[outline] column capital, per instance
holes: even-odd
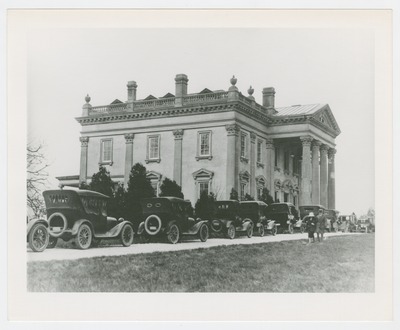
[[[300,139],[302,143],[303,146],[311,146],[311,141],[312,143],[313,139],[311,136],[301,136]]]
[[[324,144],[323,143],[320,147],[321,154],[322,153],[326,153],[328,151],[329,147],[328,145]]]
[[[83,136],[79,138],[79,139],[81,143],[81,147],[87,147],[88,145],[89,137]]]
[[[335,155],[337,151],[335,148],[329,148],[328,150],[328,154],[329,158],[334,158]]]
[[[268,139],[265,139],[266,143],[266,149],[274,149],[274,140],[270,138],[266,138]]]
[[[313,140],[312,143],[312,147],[315,148],[319,149],[322,144],[322,142],[317,140]]]
[[[251,143],[255,143],[255,141],[257,136],[253,131],[252,133],[251,131],[250,136]]]
[[[134,135],[133,133],[126,133],[128,134],[124,134],[125,140],[126,140],[126,144],[130,144],[133,143]]]
[[[183,138],[184,130],[182,129],[176,129],[178,130],[173,130],[172,132],[175,138],[175,140],[182,140]]]
[[[238,136],[240,131],[240,126],[236,124],[227,124],[229,125],[225,125],[225,126],[227,133],[228,136],[233,135]]]

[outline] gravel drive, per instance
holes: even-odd
[[[134,244],[129,247],[117,246],[100,246],[96,248],[91,248],[87,250],[83,250],[68,248],[61,248],[47,249],[40,253],[36,253],[28,249],[27,254],[27,262],[40,261],[63,260],[74,260],[82,258],[88,258],[106,256],[114,256],[160,252],[187,250],[202,248],[208,248],[218,246],[223,246],[245,244],[252,244],[274,242],[296,240],[304,240],[304,244],[307,240],[307,234],[296,233],[294,234],[279,234],[275,236],[268,235],[263,237],[254,236],[250,239],[245,236],[238,237],[232,240],[224,238],[212,238],[203,243],[198,239],[189,240],[189,238],[177,244],[159,243]],[[326,237],[349,235],[355,235],[355,233],[340,233],[325,233]]]

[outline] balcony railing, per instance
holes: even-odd
[[[130,102],[106,105],[104,106],[96,106],[89,109],[89,115],[108,114],[139,110],[144,111],[165,108],[174,108],[177,104],[186,106],[191,105],[195,105],[211,103],[225,103],[228,99],[228,92],[224,91],[218,91],[218,92],[199,94],[190,94],[182,97],[179,102],[175,102],[180,99],[175,97],[145,100],[141,100]],[[265,108],[243,95],[239,94],[239,100],[253,108],[261,112],[265,112]]]

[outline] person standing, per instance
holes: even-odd
[[[319,212],[317,218],[317,227],[316,225],[317,238],[319,242],[322,242],[324,238],[324,234],[326,226],[326,218],[322,209],[319,209]]]
[[[308,241],[307,245],[311,243],[311,242],[314,243],[315,241],[315,233],[317,222],[317,220],[313,212],[310,212],[308,216],[305,220],[306,224],[306,229],[308,233]]]

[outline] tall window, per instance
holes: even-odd
[[[153,161],[155,161],[159,162],[160,160],[160,135],[151,135],[153,136],[148,136],[147,147],[147,156],[146,163]]]
[[[259,140],[257,142],[257,162],[260,163],[262,162],[262,142],[263,141]]]
[[[103,163],[112,163],[112,139],[103,139],[105,140],[101,140],[101,158],[100,162]]]
[[[199,182],[199,197],[205,192],[208,196],[209,194],[209,181],[205,181],[203,182]]]
[[[290,154],[289,156],[289,151],[285,151],[284,154],[284,169],[285,171],[289,171],[289,160]]]
[[[289,202],[289,194],[288,193],[284,193],[284,202]]]
[[[247,184],[243,182],[240,185],[240,196],[241,200],[244,200],[244,198],[246,194],[246,188]]]
[[[247,158],[247,134],[243,132],[241,132],[241,157],[243,158]]]
[[[212,134],[211,136],[211,131],[205,131],[201,132],[198,132],[198,138],[197,155],[196,159],[198,160],[203,158],[207,158],[211,160],[212,156],[211,141]]]

